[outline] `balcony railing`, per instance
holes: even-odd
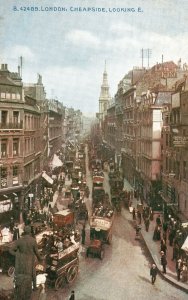
[[[0,123],[0,129],[23,129],[23,122],[22,121],[19,123]]]

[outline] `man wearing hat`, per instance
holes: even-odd
[[[14,293],[15,297],[16,300],[29,300],[31,299],[32,289],[32,281],[35,289],[36,285],[36,281],[35,262],[35,256],[37,257],[39,261],[43,260],[38,251],[36,240],[31,236],[31,227],[29,226],[25,226],[24,231],[24,233],[22,237],[16,241],[14,243],[10,250],[10,253],[15,256],[15,289]]]
[[[161,251],[161,264],[163,268],[163,273],[166,274],[166,272],[167,260],[165,255],[163,251]]]
[[[182,271],[183,263],[181,258],[179,258],[176,263],[177,278],[178,281],[180,281],[180,276]]]
[[[155,264],[152,264],[151,269],[150,267],[150,272],[151,280],[152,284],[154,284],[156,280],[157,272],[157,268]]]

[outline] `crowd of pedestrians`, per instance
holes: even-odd
[[[129,207],[130,212],[132,213],[132,217],[135,224],[136,235],[137,237],[137,230],[138,226],[144,225],[145,232],[149,232],[151,226],[152,230],[152,236],[153,242],[159,242],[159,248],[161,268],[163,274],[167,274],[167,265],[170,264],[170,260],[173,261],[177,276],[177,281],[186,282],[188,281],[188,263],[186,253],[181,249],[181,245],[179,241],[179,237],[177,234],[178,231],[176,226],[176,222],[172,222],[171,220],[166,221],[162,218],[160,214],[154,215],[152,209],[148,206],[143,206],[137,205],[137,207],[132,207],[132,202],[130,202],[131,207]],[[150,269],[151,281],[153,285],[155,281],[157,274],[157,267],[153,264]],[[168,251],[169,246],[173,251]],[[173,253],[171,258],[170,253]],[[152,226],[149,225],[153,222]]]

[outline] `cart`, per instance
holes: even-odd
[[[70,245],[67,249],[66,249],[60,252],[54,254],[50,254],[47,258],[47,265],[46,269],[47,277],[47,284],[53,286],[56,290],[60,289],[63,285],[65,281],[69,284],[73,283],[73,282],[76,278],[78,274],[79,264],[78,254],[79,248],[79,243],[78,243]]]

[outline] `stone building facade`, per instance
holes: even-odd
[[[183,90],[177,91],[173,93],[171,97],[171,101],[170,105],[163,110],[163,123],[164,121],[163,130],[163,162],[162,183],[163,181],[162,195],[164,200],[165,208],[166,212],[178,214],[181,220],[185,220],[188,216],[188,120],[188,97],[187,84]],[[179,213],[181,212],[181,216]]]
[[[31,207],[40,191],[38,191],[38,181],[41,176],[42,171],[49,167],[50,158],[61,146],[63,138],[63,130],[64,110],[63,105],[59,102],[55,100],[55,109],[53,101],[47,101],[42,79],[39,74],[37,84],[29,84],[23,85],[19,70],[15,73],[9,71],[7,64],[2,64],[0,71],[0,223],[9,222],[10,215],[19,221],[21,211],[25,205]]]
[[[0,220],[4,221],[4,217],[16,215],[14,216],[18,219],[19,199],[21,196],[21,192],[23,184],[22,177],[23,172],[24,140],[24,96],[22,80],[19,73],[11,73],[8,69],[7,64],[2,64],[0,71]]]

